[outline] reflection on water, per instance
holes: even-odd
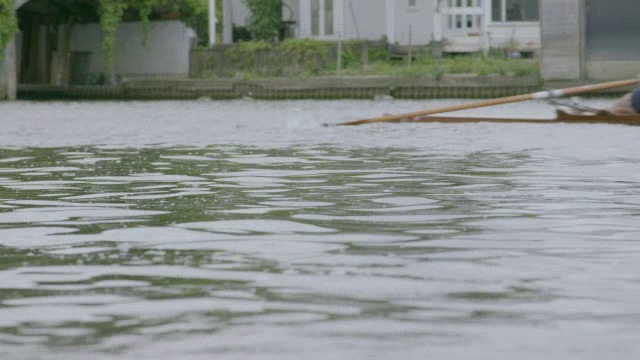
[[[547,149],[523,149],[516,151],[433,151],[427,147],[350,147],[314,143],[273,148],[238,144],[202,146],[84,146],[7,148],[0,150],[0,354],[5,358],[81,358],[90,351],[92,358],[314,359],[463,358],[494,359],[531,358],[636,358],[640,312],[638,272],[640,256],[639,154],[602,153],[591,159],[588,148],[566,155]]]

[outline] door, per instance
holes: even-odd
[[[446,0],[445,8],[443,10],[444,17],[443,32],[444,37],[449,39],[470,36],[479,36],[482,31],[484,12],[482,5],[482,0]]]

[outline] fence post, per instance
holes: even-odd
[[[337,61],[337,75],[340,76],[341,76],[342,59],[342,34],[340,31],[338,34],[338,42]]]

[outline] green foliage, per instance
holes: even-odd
[[[369,61],[372,62],[382,61],[386,61],[388,56],[388,51],[385,47],[377,46],[375,47],[369,47],[368,53]]]
[[[150,27],[150,22],[149,18],[153,10],[154,6],[165,4],[167,0],[132,0],[132,5],[138,9],[140,18],[143,25],[143,44],[145,48],[149,47],[148,39]]]
[[[308,76],[320,75],[327,66],[329,50],[331,43],[310,39],[288,39],[277,45],[267,41],[256,41],[240,42],[237,46],[227,49],[225,53],[246,76],[297,76],[304,73]]]
[[[293,57],[300,61],[310,56],[319,56],[323,61],[327,61],[329,43],[313,39],[287,39],[281,43],[278,47],[283,54],[287,56]]]
[[[2,54],[4,49],[13,38],[18,29],[15,8],[15,0],[0,0],[0,58],[2,58]]]
[[[174,10],[179,11],[181,15],[181,20],[190,27],[196,31],[199,45],[204,46],[208,45],[209,30],[208,25],[209,20],[208,11],[208,0],[182,0],[174,4]],[[219,0],[220,1],[216,1],[216,16],[218,20],[218,24],[216,26],[216,31],[221,34],[223,21],[222,22],[223,12],[223,2]]]
[[[115,42],[115,35],[118,27],[126,10],[130,8],[138,10],[139,16],[143,24],[143,43],[145,47],[149,46],[148,39],[150,23],[150,17],[154,7],[166,4],[168,0],[99,0],[99,12],[101,28],[103,33],[104,72],[108,79],[113,78],[113,50]],[[208,38],[208,0],[181,0],[174,3],[174,10],[181,12],[182,20],[196,31],[200,40],[206,42]],[[222,7],[222,2],[218,0],[216,11],[220,20],[223,14]]]
[[[278,38],[280,32],[283,27],[282,16],[283,0],[244,0],[245,3],[250,10],[250,14],[247,28],[254,40],[265,41],[272,41]]]
[[[104,58],[104,72],[106,76],[111,77],[113,76],[113,50],[115,42],[115,37],[116,31],[122,19],[124,12],[129,7],[129,1],[123,0],[100,0],[100,6],[99,11],[101,28],[103,32],[103,39],[102,43]]]
[[[294,66],[294,72],[300,72],[306,76],[319,75],[328,62],[328,56],[330,43],[312,39],[288,39],[281,43],[278,47],[280,53],[279,58],[287,59],[287,63]]]
[[[347,76],[408,76],[412,77],[427,76],[440,80],[444,76],[450,74],[469,74],[481,76],[493,75],[530,76],[539,76],[540,68],[539,59],[510,59],[502,55],[485,55],[481,53],[465,55],[448,56],[442,59],[435,59],[427,49],[417,52],[412,66],[408,67],[405,61],[387,60],[386,50],[385,46],[354,41],[347,41],[343,43],[342,58],[342,75]],[[334,75],[337,67],[337,43],[310,39],[288,39],[276,45],[266,41],[241,42],[236,46],[227,50],[225,54],[230,58],[236,69],[251,77],[274,76],[305,76]],[[368,49],[369,66],[362,68],[362,52],[365,45]]]
[[[225,53],[228,56],[234,61],[241,70],[251,70],[255,63],[256,53],[261,50],[271,49],[271,43],[263,41],[251,41],[249,42],[241,42],[235,47],[227,49]]]
[[[126,11],[130,9],[137,10],[143,25],[143,46],[149,47],[148,39],[150,24],[150,20],[154,7],[167,4],[168,0],[97,0],[98,7],[97,11],[103,35],[102,45],[104,57],[104,72],[108,80],[113,78],[113,52],[116,32]],[[174,10],[180,11],[183,21],[197,32],[200,41],[206,42],[208,38],[208,0],[178,0],[171,1],[174,5]],[[0,0],[0,53],[18,30],[15,8],[15,0]],[[93,3],[79,3],[78,6],[70,7],[64,4],[65,0],[51,0],[51,4],[59,8],[57,22],[65,23],[71,20],[80,21],[95,21],[95,9],[91,9]],[[222,28],[223,5],[222,1],[217,1],[216,13],[219,20],[218,27]]]
[[[493,75],[534,76],[538,76],[540,72],[540,67],[539,60],[535,59],[522,59],[516,60],[503,57],[505,56],[476,54],[447,57],[443,59],[435,59],[428,53],[418,55],[412,67],[407,67],[404,62],[396,63],[385,61],[375,61],[371,63],[370,70],[363,72],[364,75],[418,76],[432,76],[438,80],[447,74],[472,74],[480,76]]]

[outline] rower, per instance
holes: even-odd
[[[631,115],[640,114],[640,88],[636,88],[634,91],[625,95],[614,104],[608,111],[613,114],[618,115]]]

